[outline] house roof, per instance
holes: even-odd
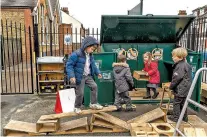
[[[35,7],[36,5],[38,0],[1,0],[1,7]]]
[[[63,11],[61,9],[61,16],[62,24],[70,24],[71,20],[75,20],[81,24],[82,26],[82,23],[73,17],[67,14]]]
[[[51,5],[52,9],[52,13],[53,11],[54,13],[56,6],[58,0],[50,0]]]
[[[193,12],[201,9],[207,7],[207,5],[202,6],[204,7],[199,7],[191,11],[193,11]]]

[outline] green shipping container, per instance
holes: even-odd
[[[172,75],[172,67],[173,63],[171,53],[174,48],[176,48],[176,45],[188,27],[195,17],[196,16],[177,16],[179,15],[171,16],[124,16],[109,15],[105,16],[102,16],[101,27],[101,39],[102,53],[93,54],[96,61],[97,66],[101,71],[104,78],[100,79],[94,78],[98,86],[98,102],[101,104],[113,104],[114,100],[114,94],[115,88],[113,78],[112,69],[112,63],[117,61],[117,52],[121,49],[125,49],[126,52],[131,48],[135,49],[139,52],[137,58],[127,60],[133,74],[133,70],[142,70],[144,66],[143,65],[143,54],[148,51],[151,52],[155,49],[160,49],[162,56],[159,60],[159,69],[161,77],[160,85],[165,82],[170,82]],[[192,77],[194,77],[195,73],[202,65],[202,57],[200,53],[193,51],[188,50],[188,55],[187,60],[192,67]],[[196,102],[200,102],[200,92],[201,78],[199,78],[194,90],[192,97]],[[90,102],[90,90],[87,88],[85,88],[84,97],[84,102],[85,106],[88,106]],[[159,103],[159,101],[151,100],[133,100],[133,103]],[[134,80],[136,88],[143,88],[146,86],[146,82]],[[198,109],[192,105],[190,106],[197,111]]]
[[[176,48],[176,45],[195,17],[190,15],[188,16],[181,16],[177,15],[173,16],[145,16],[141,15],[137,16],[115,15],[103,15],[101,22],[101,40],[102,52],[113,52],[117,53],[121,49],[125,49],[126,52],[131,48],[138,50],[138,56],[134,59],[129,59],[128,62],[130,66],[132,72],[135,70],[142,70],[144,66],[143,65],[143,54],[148,51],[151,52],[155,49],[159,49],[162,56],[159,60],[159,69],[161,76],[161,80],[160,84],[166,82],[170,82],[172,74],[172,65],[173,63],[171,53],[174,48]],[[192,65],[193,68],[192,73],[192,77],[196,71],[200,68],[202,64],[202,60],[201,56],[198,52],[194,51],[189,51],[189,54],[187,58],[188,62]],[[195,88],[194,93],[192,97],[195,101],[200,102],[200,90],[201,80],[199,79]],[[143,88],[146,86],[146,82],[138,81],[135,80],[135,84],[137,88]],[[99,59],[103,61],[106,60],[106,65],[111,66],[112,61],[108,61],[108,60],[101,52]],[[134,100],[134,103],[153,103],[153,101],[139,100]],[[106,95],[101,97],[101,100],[108,100],[108,96]],[[99,94],[104,94],[104,90],[100,89]],[[97,83],[100,88],[102,83]],[[109,67],[106,71],[111,71]],[[104,103],[109,103],[109,101],[105,101]],[[112,85],[111,88],[115,88]]]

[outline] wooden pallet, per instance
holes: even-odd
[[[36,132],[36,125],[35,123],[31,123],[19,121],[11,120],[3,129],[3,135],[6,136],[36,136],[44,135],[46,134],[41,134]]]
[[[48,120],[58,119],[61,118],[75,116],[80,115],[84,115],[97,113],[102,112],[114,111],[117,110],[116,106],[112,106],[114,105],[106,107],[105,107],[101,110],[94,110],[90,109],[86,110],[81,110],[83,111],[79,114],[78,114],[74,112],[65,113],[55,114],[46,115],[42,115],[40,118],[41,121]]]
[[[87,119],[87,117],[83,117],[85,118],[82,118],[70,121],[63,123],[60,124],[60,128],[58,129],[59,130],[53,133],[50,134],[54,135],[58,135],[71,134],[75,134],[88,133],[89,131],[89,127]]]
[[[39,119],[36,124],[36,132],[43,133],[54,132],[58,130],[60,126],[60,120],[59,119],[53,120],[47,120],[43,121]]]
[[[90,121],[90,131],[93,132],[127,132],[129,131],[129,127],[127,123],[124,121],[118,118],[103,112],[101,112],[97,114],[93,114]]]
[[[129,123],[137,123],[138,124],[143,123],[147,123],[160,118],[166,116],[164,112],[163,112],[161,108],[157,108],[153,110],[139,116],[128,121],[126,122]]]

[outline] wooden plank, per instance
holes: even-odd
[[[166,123],[167,121],[166,122],[164,117],[166,116],[164,116],[162,117],[157,119],[150,122],[151,123]]]
[[[132,100],[151,100],[149,99],[143,99],[143,97],[139,96],[141,97],[136,96],[132,96],[131,99]],[[152,99],[155,100],[161,100],[163,92],[161,91],[160,90],[159,94],[156,99]],[[168,93],[165,93],[163,99],[164,100],[169,100],[169,96]]]
[[[206,122],[202,120],[202,119],[195,115],[188,115],[188,123],[193,124],[199,124],[204,123]]]
[[[126,122],[129,123],[147,123],[151,121],[155,120],[164,116],[165,116],[165,113],[160,109],[162,108],[157,108],[144,114],[132,119]]]
[[[117,128],[112,128],[114,129],[108,128],[106,128],[94,126],[94,127],[91,133],[115,133],[128,132],[128,131],[123,129]]]
[[[184,123],[183,121],[180,125],[179,129],[183,134],[184,132],[184,128],[192,128],[192,126],[188,123]],[[176,127],[176,123],[172,123],[170,124],[174,129]]]
[[[204,129],[207,134],[207,123],[201,123],[197,124],[191,124],[192,127],[197,128],[204,128]]]
[[[7,130],[3,130],[4,134],[4,136],[28,136],[30,135],[26,132],[19,131]]]
[[[115,125],[113,125],[113,124],[103,120],[99,119],[95,119],[95,120],[92,124],[92,125],[100,127],[104,127],[113,129]]]
[[[66,131],[62,131],[58,132],[50,133],[50,135],[62,135],[75,134],[83,134],[90,133],[88,130],[87,132],[85,127],[80,127],[78,128],[73,129]]]
[[[60,124],[60,127],[58,131],[56,132],[66,131],[77,128],[81,127],[85,127],[85,130],[88,130],[86,128],[88,125],[87,117],[83,117],[85,118],[82,118],[70,121],[63,123]]]
[[[184,134],[188,137],[196,137],[195,129],[193,128],[184,128]]]
[[[174,132],[174,128],[168,123],[151,123],[151,125],[155,131],[159,134],[167,134],[172,136]]]
[[[204,129],[205,128],[195,128],[195,132],[197,137],[206,137],[207,135]]]
[[[124,121],[118,118],[103,112],[101,112],[97,115],[101,115],[104,119],[102,120],[105,120],[111,123],[120,127],[124,129],[129,130],[129,125]]]
[[[129,94],[130,97],[144,97],[146,95],[146,91],[130,91]]]
[[[106,107],[105,107],[101,110],[94,110],[90,109],[86,110],[81,110],[83,111],[79,114],[75,113],[76,112],[62,113],[58,114],[42,115],[40,118],[40,120],[44,121],[45,120],[59,119],[60,118],[68,117],[80,115],[84,115],[97,113],[102,112],[114,111],[117,110],[116,106],[112,106],[114,105]]]
[[[32,133],[36,133],[36,124],[35,123],[31,123],[19,121],[12,120],[3,128],[9,130],[18,131]]]
[[[44,135],[46,134],[41,134],[36,132],[36,125],[35,123],[31,123],[19,121],[12,120],[4,127],[3,132],[4,136],[31,136]]]

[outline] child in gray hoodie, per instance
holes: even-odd
[[[122,55],[119,55],[118,58],[118,63],[113,63],[113,72],[115,80],[115,85],[116,89],[115,96],[115,100],[114,104],[117,108],[117,110],[121,110],[121,104],[126,104],[126,111],[132,111],[131,97],[130,99],[129,94],[129,90],[133,90],[134,88],[134,84],[131,72],[130,71],[129,65],[126,62],[126,56]]]

